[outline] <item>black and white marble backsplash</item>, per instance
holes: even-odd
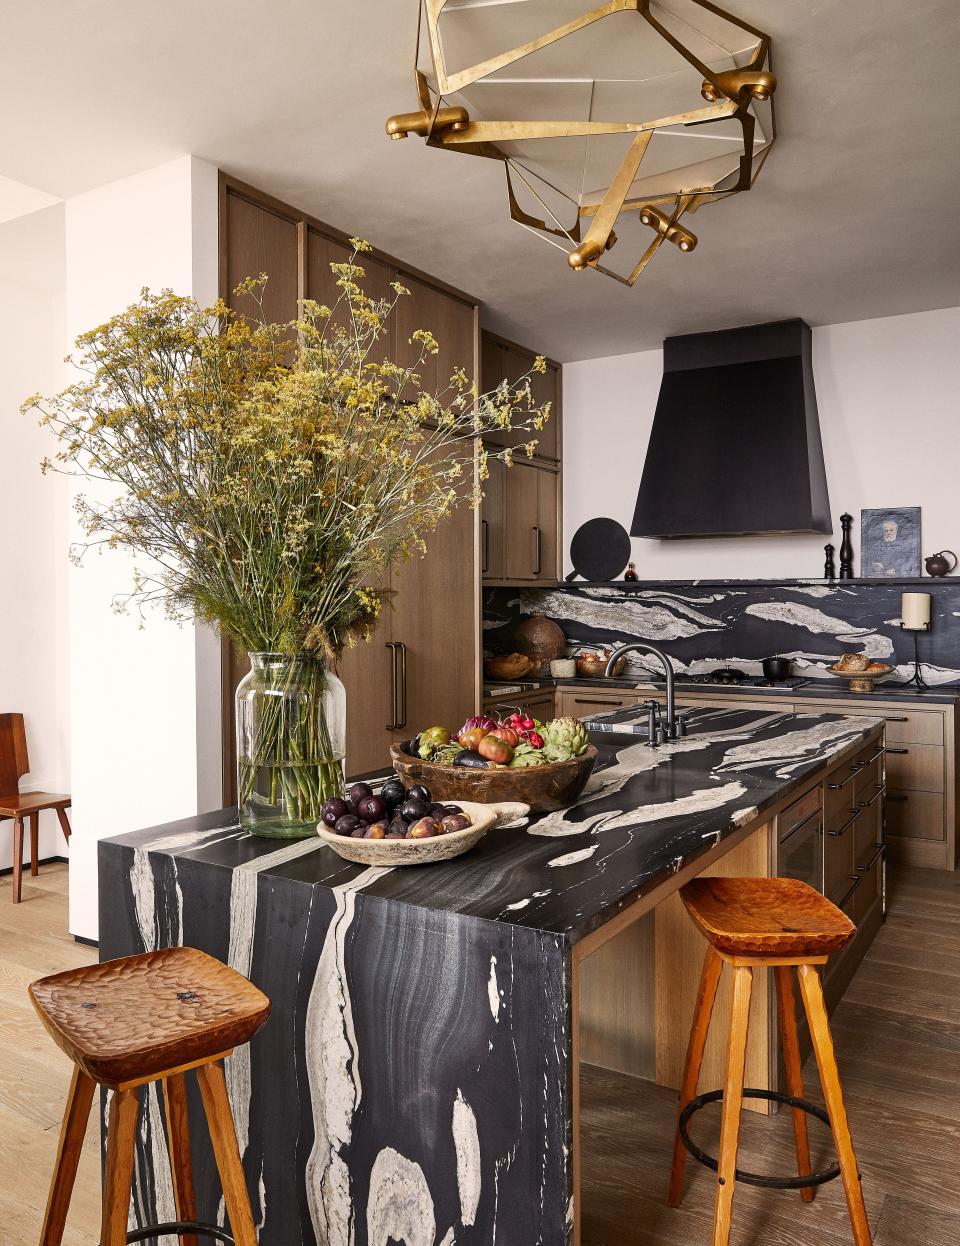
[[[903,591],[926,591],[932,595],[932,630],[919,636],[920,654],[928,684],[941,685],[960,680],[960,581],[928,579],[906,583],[820,582],[680,581],[640,584],[579,585],[488,588],[484,594],[484,641],[489,652],[512,652],[511,628],[524,616],[541,613],[555,620],[566,634],[571,651],[581,644],[616,644],[643,639],[667,651],[679,672],[695,674],[728,664],[760,676],[762,658],[779,654],[793,660],[796,676],[832,680],[825,669],[845,653],[856,652],[893,665],[904,679],[912,674],[914,633],[903,632],[898,624]],[[629,669],[639,674],[649,661],[633,653]]]

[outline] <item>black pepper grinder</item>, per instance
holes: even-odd
[[[839,579],[853,579],[853,548],[851,538],[851,529],[854,517],[845,512],[840,519],[843,537],[839,552],[840,565],[839,574]]]
[[[834,580],[836,577],[835,552],[835,546],[831,543],[827,543],[824,548],[825,553],[824,578],[828,580]]]

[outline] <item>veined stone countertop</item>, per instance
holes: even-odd
[[[601,754],[597,768],[578,802],[562,812],[533,816],[525,826],[489,832],[473,851],[455,860],[430,866],[371,870],[346,863],[320,841],[309,839],[288,844],[254,838],[239,829],[234,811],[226,810],[103,842],[135,848],[141,861],[158,854],[202,866],[287,879],[326,889],[360,886],[367,896],[557,934],[573,942],[585,936],[679,868],[781,800],[843,751],[856,749],[879,720],[832,715],[780,713],[773,704],[769,713],[754,709],[698,710],[689,715],[689,736],[653,750],[634,735],[597,732],[593,738]]]
[[[925,692],[916,688],[878,682],[872,694],[850,692],[847,682],[838,678],[834,680],[812,679],[801,688],[787,685],[763,686],[747,682],[739,685],[695,684],[677,676],[677,695],[760,697],[790,701],[813,699],[820,700],[882,701],[889,700],[914,702],[919,709],[926,704],[955,704],[960,698],[960,684],[933,685]],[[641,677],[634,675],[625,677],[556,679],[551,677],[484,682],[484,698],[489,699],[502,694],[497,690],[520,687],[529,692],[554,687],[573,689],[606,689],[610,691],[640,691],[652,697],[665,695],[664,680],[643,682]]]

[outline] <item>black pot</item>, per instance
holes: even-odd
[[[762,663],[763,676],[768,680],[778,682],[790,678],[792,671],[792,663],[790,659],[777,656],[764,659]]]

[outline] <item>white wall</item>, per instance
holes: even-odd
[[[789,578],[821,575],[825,541],[840,542],[839,515],[847,510],[854,518],[854,551],[859,558],[859,512],[863,507],[921,506],[923,554],[960,545],[960,513],[956,470],[960,380],[960,307],[942,310],[814,328],[812,355],[835,536],[751,537],[681,541],[633,540],[633,553],[640,579],[733,578]],[[662,374],[662,353],[658,350],[564,365],[564,526],[566,547],[579,524],[596,516],[611,516],[629,529]],[[678,480],[682,486],[682,464],[678,464]]]
[[[66,568],[67,490],[63,479],[40,476],[40,461],[54,450],[54,438],[39,427],[34,415],[21,415],[19,405],[31,392],[56,390],[63,384],[64,286],[64,212],[60,205],[0,224],[0,567],[4,606],[0,612],[0,712],[24,713],[31,769],[21,783],[21,790],[69,791],[69,746],[67,720],[66,652],[67,648]],[[40,855],[44,858],[67,852],[54,813],[42,813],[40,819]],[[11,866],[12,821],[0,822],[0,869]],[[9,880],[4,880],[0,903],[9,903]]]
[[[88,557],[83,567],[70,572],[70,681],[74,836],[71,843],[70,928],[75,935],[97,937],[97,840],[186,816],[203,807],[219,806],[219,721],[219,677],[215,648],[191,626],[175,626],[160,612],[151,612],[142,627],[137,615],[119,615],[112,610],[113,598],[131,588],[134,559],[114,552]],[[167,287],[209,303],[217,294],[217,172],[211,165],[187,156],[66,201],[66,330],[69,341],[137,299],[142,287]]]

